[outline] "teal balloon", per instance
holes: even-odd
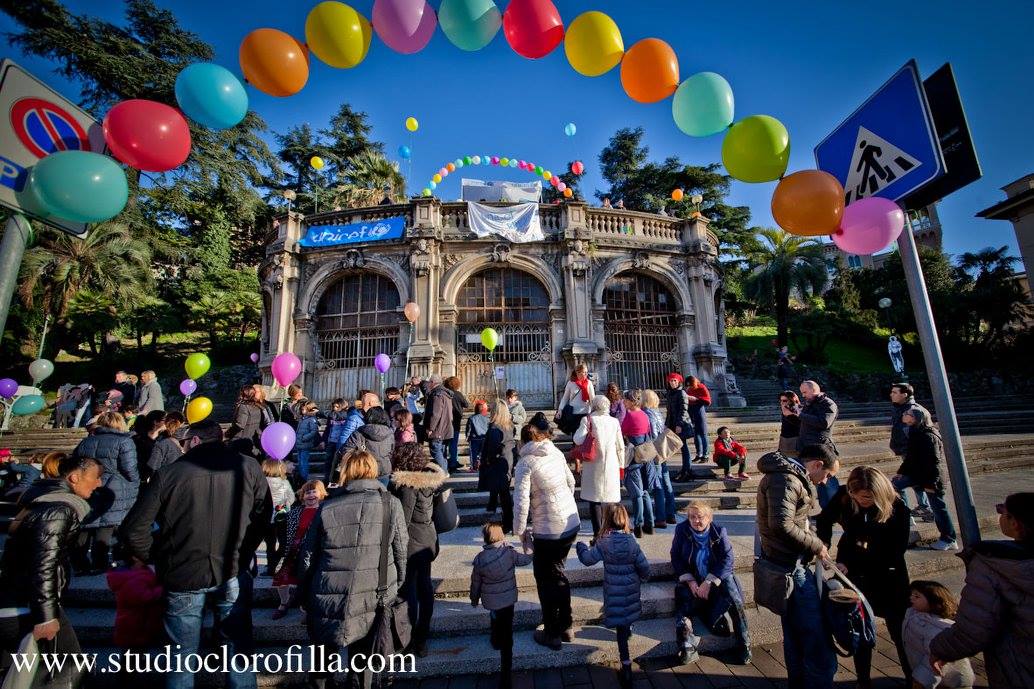
[[[177,77],[175,84],[175,96],[181,110],[192,120],[211,129],[226,129],[234,126],[242,121],[247,113],[249,101],[244,87],[240,80],[224,67],[210,63],[197,63],[184,68]]]
[[[461,158],[457,158],[454,162],[455,167],[458,168],[462,168],[465,164],[463,159]]]
[[[734,97],[730,84],[720,75],[713,72],[701,72],[691,76],[682,83],[675,92],[672,103],[673,118],[680,130],[689,135],[699,137],[709,136],[725,130],[732,124],[734,117]]]
[[[40,160],[32,169],[29,179],[34,195],[48,215],[75,222],[94,223],[105,221],[117,215],[125,207],[128,197],[128,184],[124,171],[111,157],[89,151],[69,150],[53,153]]]
[[[511,158],[509,161],[509,167],[514,168],[518,167],[518,163],[519,161],[515,158]]]
[[[29,395],[18,398],[12,406],[12,414],[19,416],[25,416],[34,414],[45,408],[45,401],[43,397],[39,395]]]
[[[428,188],[432,190],[436,189],[437,185],[437,182],[436,184],[433,180],[428,182]]]
[[[565,134],[570,137],[575,135],[577,132],[577,126],[572,122],[565,125]]]
[[[502,13],[492,0],[443,0],[438,13],[438,20],[443,32],[451,43],[464,51],[477,51],[488,45],[502,26]]]

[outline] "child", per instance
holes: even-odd
[[[520,400],[518,391],[515,389],[508,389],[505,393],[505,402],[510,412],[514,428],[514,437],[519,440],[521,429],[527,420],[527,412],[523,404]]]
[[[466,437],[470,447],[471,459],[470,472],[476,472],[479,466],[481,453],[489,427],[488,404],[482,400],[475,400],[473,413],[468,420],[466,428]]]
[[[323,441],[328,455],[333,456],[337,449],[341,441],[341,437],[348,414],[347,407],[344,398],[337,398],[332,403],[332,407],[331,411],[327,416],[327,423],[323,437]]]
[[[106,576],[108,585],[115,595],[116,603],[116,617],[114,627],[114,642],[116,646],[126,648],[144,648],[156,645],[161,638],[163,631],[164,603],[164,591],[153,570],[143,562],[134,558],[130,565],[109,570]]]
[[[621,665],[621,682],[623,687],[630,687],[632,678],[630,653],[628,645],[631,634],[631,625],[638,620],[641,614],[640,584],[648,579],[650,574],[649,564],[630,528],[630,519],[624,505],[612,503],[604,506],[603,522],[594,546],[590,548],[580,541],[576,546],[579,559],[584,566],[593,566],[602,560],[604,564],[604,622],[606,626],[616,628]]]
[[[390,387],[385,390],[385,400],[383,405],[385,410],[391,418],[397,409],[405,406],[401,398],[401,392],[399,388],[395,387]]]
[[[906,611],[902,631],[906,654],[912,669],[912,685],[913,689],[952,688],[973,687],[974,674],[968,658],[945,664],[939,677],[934,674],[930,664],[930,643],[940,632],[952,626],[958,604],[948,589],[937,582],[920,580],[911,581],[911,607]]]
[[[508,689],[511,685],[514,606],[518,598],[515,571],[515,567],[532,563],[532,556],[520,553],[504,541],[503,526],[498,522],[490,522],[485,524],[482,530],[485,544],[473,561],[470,590],[471,604],[476,607],[480,598],[485,609],[490,611],[491,625],[491,645],[501,653],[501,688]]]
[[[394,412],[395,442],[396,446],[406,443],[418,442],[414,424],[413,414],[409,410],[404,407],[397,407]]]
[[[266,576],[272,576],[282,555],[286,540],[286,522],[288,510],[295,501],[295,497],[291,485],[286,477],[286,469],[284,462],[270,458],[262,461],[262,468],[268,484],[274,509],[271,521],[267,528],[265,539],[267,559]]]
[[[301,408],[301,417],[297,426],[295,449],[297,453],[297,463],[298,475],[302,481],[307,481],[309,473],[309,457],[312,451],[320,446],[319,428],[317,416],[319,410],[317,405],[312,402],[306,402]]]
[[[305,538],[307,531],[319,509],[320,505],[328,494],[323,482],[319,480],[312,480],[305,483],[298,492],[301,503],[293,506],[287,516],[285,538],[286,550],[280,567],[274,575],[273,584],[277,589],[281,604],[272,615],[272,619],[278,620],[286,616],[291,602],[291,589],[299,583],[295,573],[295,567],[298,553]]]
[[[747,451],[745,447],[732,439],[730,429],[725,426],[718,428],[718,437],[715,443],[714,456],[714,462],[720,467],[724,469],[724,478],[742,481],[748,480],[750,476],[745,471]],[[734,477],[730,474],[732,465],[738,463],[738,472]]]

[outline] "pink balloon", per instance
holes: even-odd
[[[496,156],[492,156],[491,160],[491,164],[493,165],[497,165],[499,164],[500,158]]]
[[[376,356],[374,362],[375,369],[381,374],[385,374],[390,369],[391,363],[390,357],[387,354],[381,353]]]
[[[302,366],[299,358],[294,353],[288,352],[277,355],[274,359],[271,366],[271,372],[276,382],[281,386],[285,387],[289,385],[300,375]]]
[[[905,220],[903,211],[895,202],[879,197],[869,197],[854,202],[846,207],[838,231],[831,237],[835,244],[846,253],[857,255],[869,255],[884,249],[899,236],[903,229]]]
[[[563,192],[567,187],[566,183],[560,181],[557,185],[557,190],[561,192]]]
[[[288,456],[295,445],[296,437],[294,429],[288,424],[284,422],[276,422],[266,427],[261,435],[261,445],[264,452],[273,459],[282,460]]]
[[[553,187],[557,187],[560,182],[560,178],[559,177],[554,175],[550,178],[549,182]]]
[[[372,23],[374,30],[385,44],[397,52],[405,54],[415,53],[423,49],[431,39],[437,26],[437,19],[434,9],[424,0],[375,0],[372,12]]]
[[[442,167],[438,172],[438,174],[442,176],[443,178],[447,176],[448,176],[449,172],[445,167]]]

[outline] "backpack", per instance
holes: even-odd
[[[874,614],[866,598],[839,570],[833,567],[834,576],[825,582],[822,573],[825,568],[821,562],[816,565],[816,575],[820,596],[822,615],[826,628],[832,639],[834,649],[839,656],[846,657],[854,656],[861,648],[874,648],[876,644],[876,630]]]

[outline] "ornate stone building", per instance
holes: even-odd
[[[591,208],[580,201],[539,207],[545,241],[521,243],[479,238],[467,228],[467,205],[420,197],[407,204],[334,212],[305,217],[292,213],[280,218],[267,240],[266,257],[260,271],[264,301],[260,363],[268,379],[271,360],[279,352],[294,351],[304,362],[302,385],[309,396],[322,404],[336,397],[351,397],[361,388],[379,389],[380,384],[372,359],[381,351],[394,357],[385,384],[401,384],[408,368],[412,375],[459,375],[468,397],[493,397],[496,389],[517,388],[529,409],[552,407],[574,364],[586,363],[599,389],[612,380],[622,387],[664,388],[664,377],[671,369],[696,375],[710,385],[717,405],[744,406],[733,376],[727,373],[717,241],[703,216],[689,221],[624,210]],[[383,220],[401,216],[406,220],[403,238],[323,247],[303,247],[298,242],[311,227]],[[492,356],[481,346],[479,333],[488,326],[499,332],[501,340]],[[403,306],[412,300],[422,313],[412,327],[403,317]]]

